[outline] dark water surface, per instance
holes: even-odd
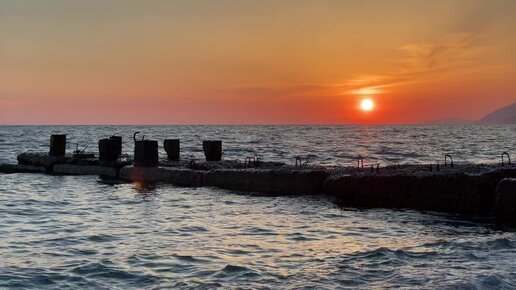
[[[341,209],[331,199],[324,197],[276,197],[254,196],[210,188],[180,188],[165,184],[146,189],[137,184],[109,185],[98,183],[96,177],[49,176],[26,174],[0,175],[0,289],[214,289],[262,289],[421,288],[511,289],[516,287],[516,233],[498,231],[489,221],[442,214],[409,211]],[[0,160],[14,163],[16,153],[29,149],[36,151],[48,151],[48,135],[52,132],[67,132],[70,140],[93,147],[98,138],[120,133],[127,140],[133,131],[140,130],[150,138],[179,137],[183,139],[183,147],[189,157],[200,157],[199,143],[204,138],[219,138],[225,141],[225,158],[235,159],[257,153],[265,159],[290,161],[293,156],[314,154],[313,162],[323,164],[351,164],[357,152],[385,163],[433,162],[445,152],[453,154],[460,161],[499,162],[499,152],[516,149],[516,126],[484,127],[469,126],[447,127],[209,127],[0,127]]]

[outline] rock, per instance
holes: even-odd
[[[494,211],[497,218],[498,222],[512,227],[516,226],[516,178],[507,178],[502,180],[501,180],[497,187],[497,193],[495,207]]]

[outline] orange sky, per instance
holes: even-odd
[[[377,124],[410,123],[449,117],[477,119],[492,110],[516,102],[516,0],[391,0],[379,1],[346,0],[194,1],[157,0],[139,1],[127,0],[53,1],[0,0],[0,124],[331,124]],[[359,105],[362,98],[374,99],[375,109],[370,112],[360,111]]]

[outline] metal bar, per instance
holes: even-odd
[[[451,162],[450,165],[452,167],[454,167],[454,162],[452,156],[448,154],[446,154],[445,157],[445,166],[448,166],[447,161],[448,157],[449,158]]]
[[[504,156],[507,156],[508,161],[508,165],[511,165],[511,161],[510,156],[507,152],[503,152],[501,158],[502,156],[502,166],[504,166],[505,165],[504,160]]]

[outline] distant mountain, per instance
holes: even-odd
[[[475,122],[472,120],[457,118],[449,117],[451,118],[443,118],[428,120],[420,122],[420,124],[437,125],[444,125],[463,124],[471,124]]]
[[[487,115],[478,121],[478,123],[483,124],[516,124],[516,103],[515,102],[514,104],[501,108]]]

